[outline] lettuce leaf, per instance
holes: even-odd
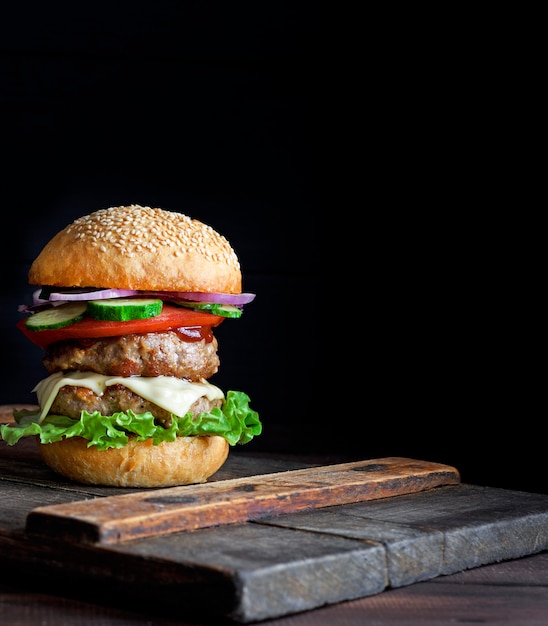
[[[41,444],[49,443],[76,436],[88,439],[88,447],[94,446],[101,450],[112,448],[120,448],[126,445],[130,436],[134,436],[140,441],[151,438],[156,446],[163,441],[173,441],[178,436],[218,435],[224,437],[230,445],[243,444],[247,443],[262,432],[262,426],[257,412],[249,408],[249,398],[245,393],[237,391],[228,391],[221,409],[216,407],[209,412],[196,415],[189,413],[182,417],[171,415],[172,426],[168,428],[156,424],[151,413],[136,414],[131,411],[115,413],[111,416],[104,416],[98,412],[90,413],[83,411],[79,420],[59,415],[48,415],[42,422],[38,423],[39,411],[20,410],[14,412],[15,425],[9,424],[0,424],[0,436],[9,445],[15,445],[22,437],[39,436]]]

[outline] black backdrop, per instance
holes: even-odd
[[[333,16],[319,14],[316,2],[101,2],[4,3],[0,23],[0,104],[2,108],[2,206],[11,224],[2,228],[3,316],[0,403],[33,402],[32,386],[44,375],[39,352],[14,330],[18,304],[29,301],[28,266],[48,239],[75,218],[99,208],[132,202],[180,211],[207,222],[231,241],[242,263],[245,290],[258,293],[240,320],[228,320],[217,332],[221,365],[215,381],[220,387],[246,390],[264,422],[264,434],[246,447],[259,451],[343,455],[353,458],[399,455],[455,464],[465,481],[546,492],[542,443],[534,434],[539,416],[529,404],[522,380],[523,359],[514,359],[505,268],[492,263],[492,224],[474,208],[471,215],[462,210],[474,155],[485,146],[470,146],[463,109],[442,67],[412,38],[379,42],[368,28],[364,50],[349,50],[334,37]],[[463,145],[468,144],[467,168],[460,168]]]
[[[315,421],[320,403],[314,391],[322,372],[319,345],[316,338],[319,293],[324,280],[317,166],[322,121],[320,23],[316,10],[283,2],[260,8],[261,3],[158,2],[43,3],[16,4],[4,9],[0,20],[2,137],[4,159],[2,204],[11,224],[1,247],[3,269],[2,318],[5,327],[0,394],[1,403],[34,402],[33,385],[44,376],[40,352],[14,330],[19,303],[29,303],[32,291],[25,281],[30,263],[50,237],[75,218],[102,207],[134,203],[184,212],[213,226],[230,240],[241,261],[245,290],[258,294],[241,319],[227,322],[217,331],[221,367],[215,381],[221,388],[246,390],[265,423],[265,445],[284,440],[282,424],[296,417],[304,423]]]

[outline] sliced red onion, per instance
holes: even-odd
[[[173,301],[181,300],[197,302],[204,302],[220,304],[231,304],[237,306],[241,306],[250,302],[255,299],[255,294],[249,293],[231,294],[216,292],[175,292],[159,291],[157,292],[144,292],[144,295],[150,295]]]
[[[32,295],[33,299],[33,305],[38,305],[48,301],[40,297],[40,295],[42,290],[40,289],[39,289],[34,291]]]
[[[51,302],[47,300],[40,298],[41,289],[39,289],[34,291],[32,295],[33,303],[32,305],[20,304],[18,307],[18,312],[23,313],[32,313],[42,309],[54,307],[63,303],[61,302]]]
[[[49,302],[62,301],[81,301],[134,296],[149,297],[156,297],[161,299],[174,301],[181,300],[199,302],[205,302],[221,304],[231,304],[237,306],[241,306],[250,302],[255,298],[255,294],[249,293],[233,294],[229,294],[217,292],[182,292],[160,291],[145,291],[122,289],[102,289],[87,291],[82,290],[63,292],[53,292],[49,294]]]
[[[41,302],[30,305],[20,304],[18,307],[18,312],[23,313],[34,313],[42,310],[54,308],[64,304],[66,302],[60,301],[53,302],[45,301],[39,301]]]
[[[82,291],[56,292],[50,293],[49,298],[50,301],[81,301],[105,299],[121,297],[127,297],[141,294],[138,290],[118,289],[100,289],[102,290]]]

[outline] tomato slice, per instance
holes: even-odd
[[[43,348],[47,347],[51,343],[67,339],[95,338],[163,331],[177,328],[202,327],[216,327],[227,318],[202,311],[197,311],[187,308],[174,306],[164,303],[161,314],[152,318],[119,322],[115,321],[102,321],[87,317],[71,325],[56,329],[37,331],[31,331],[26,326],[26,319],[19,320],[16,325],[33,343]]]

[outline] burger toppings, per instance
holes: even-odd
[[[156,445],[162,442],[172,442],[178,437],[209,436],[221,436],[231,445],[248,443],[263,430],[257,413],[250,409],[248,396],[242,392],[228,391],[222,404],[222,409],[216,406],[208,412],[193,413],[189,412],[182,416],[172,415],[168,427],[158,421],[153,412],[136,413],[131,409],[107,415],[98,412],[90,413],[82,410],[80,417],[76,420],[64,415],[48,414],[41,423],[37,421],[37,413],[28,410],[14,411],[14,415],[17,425],[13,426],[5,424],[0,426],[0,433],[7,444],[14,445],[24,436],[38,436],[42,444],[52,443],[75,437],[81,437],[87,440],[87,447],[94,446],[100,450],[107,450],[111,448],[123,448],[128,442],[130,437],[138,441],[149,439]]]
[[[88,306],[84,303],[72,303],[58,307],[43,310],[27,318],[25,324],[28,330],[35,332],[57,329],[70,325],[83,319]]]
[[[144,291],[121,289],[96,289],[92,290],[72,289],[60,291],[51,291],[51,289],[44,288],[40,292],[40,299],[44,301],[57,302],[86,300],[86,301],[134,296],[147,297],[159,297],[165,300],[177,301],[202,302],[207,301],[222,304],[231,304],[237,306],[242,306],[249,303],[254,300],[256,294],[250,293],[233,294],[209,292],[186,292]]]
[[[95,319],[102,320],[125,321],[155,317],[161,313],[163,304],[161,300],[157,299],[129,298],[119,298],[94,301],[89,301],[87,307],[87,313]]]
[[[161,314],[151,318],[124,321],[123,323],[109,320],[97,320],[85,315],[80,319],[61,327],[47,328],[36,332],[29,329],[27,323],[38,315],[37,313],[18,321],[16,325],[32,342],[43,348],[54,342],[69,339],[97,338],[118,336],[136,333],[141,334],[149,332],[156,332],[168,330],[207,328],[217,327],[226,318],[206,311],[195,311],[185,307],[176,306],[164,303]],[[51,310],[56,311],[58,306]]]
[[[217,315],[230,318],[238,318],[242,316],[242,311],[239,307],[232,305],[207,302],[194,303],[188,302],[179,302],[178,305],[186,307],[196,311],[208,311]]]
[[[27,328],[33,332],[61,328],[79,321],[86,315],[98,320],[115,321],[126,321],[144,319],[158,316],[161,312],[163,304],[161,300],[155,299],[120,298],[98,301],[65,303],[58,306],[41,310],[28,317],[26,321]]]
[[[88,372],[57,372],[44,379],[34,388],[41,410],[38,423],[42,423],[54,401],[60,389],[65,386],[84,387],[90,389],[98,396],[102,396],[107,387],[114,385],[122,385],[141,397],[172,413],[177,416],[184,416],[196,400],[202,396],[206,396],[209,400],[224,399],[224,395],[220,389],[204,380],[192,383],[185,380],[167,376],[147,377],[125,377],[109,376]]]

